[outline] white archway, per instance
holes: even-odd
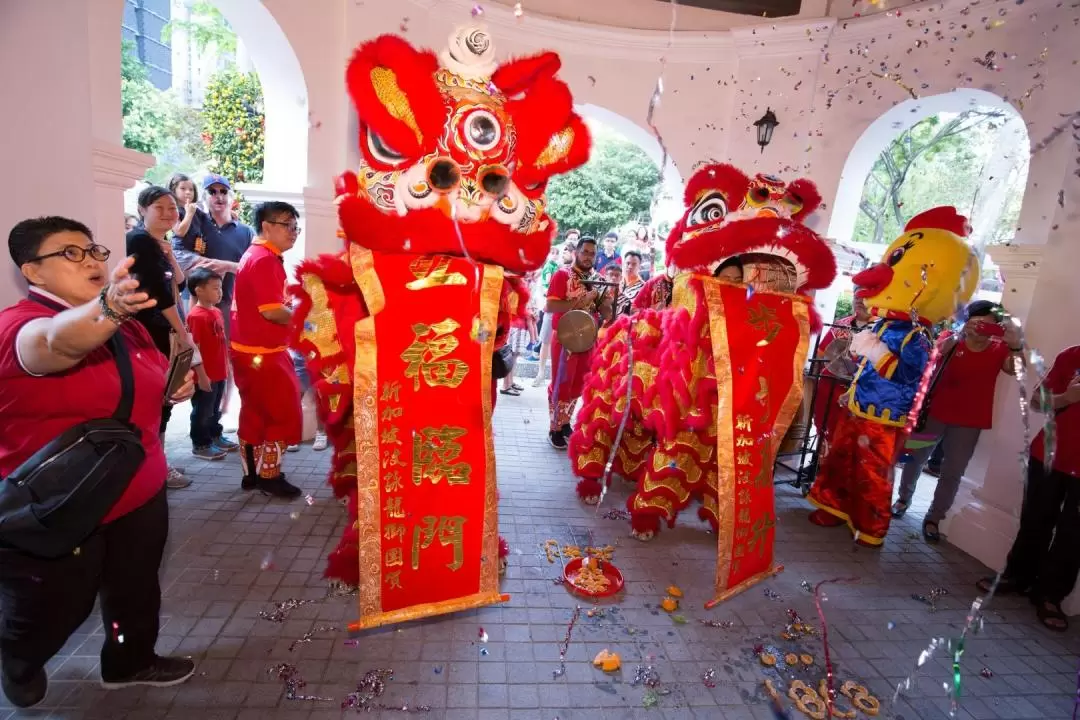
[[[307,87],[300,63],[287,37],[269,10],[258,0],[212,0],[245,44],[262,86],[266,122],[265,137],[263,186],[269,189],[300,193],[307,184],[308,148],[308,104]]]
[[[865,181],[877,159],[899,134],[923,120],[942,112],[960,112],[975,107],[988,107],[1001,110],[1023,122],[1015,108],[999,96],[982,90],[960,88],[947,93],[907,100],[896,105],[876,119],[860,136],[849,153],[840,177],[826,236],[845,243],[851,241]]]

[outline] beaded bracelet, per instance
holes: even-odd
[[[124,324],[133,317],[129,314],[122,314],[112,309],[109,305],[107,298],[107,294],[110,286],[106,285],[101,291],[99,295],[99,304],[104,317],[118,326]]]

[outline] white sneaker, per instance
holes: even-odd
[[[323,451],[327,449],[328,445],[328,439],[325,432],[316,432],[313,442],[312,449],[315,451]]]
[[[287,452],[294,453],[299,452],[301,446],[297,445],[289,445],[286,449]]]
[[[166,479],[166,487],[170,489],[179,489],[188,487],[192,481],[184,475],[184,473],[177,469],[169,466]]]

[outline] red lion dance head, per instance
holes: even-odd
[[[801,292],[829,287],[836,274],[835,259],[825,240],[801,222],[820,206],[821,196],[812,182],[801,178],[787,184],[775,177],[761,174],[751,178],[729,164],[709,164],[698,169],[688,182],[685,193],[686,212],[670,233],[665,247],[670,264],[679,269],[712,271],[726,259],[737,256],[743,261],[745,282],[752,285],[762,284],[779,291]]]
[[[360,146],[364,157],[358,173],[347,173],[338,179],[339,217],[346,239],[380,252],[459,255],[520,272],[540,267],[546,258],[556,228],[546,212],[544,192],[548,178],[582,165],[588,158],[590,143],[586,125],[574,111],[569,87],[555,77],[561,62],[551,51],[497,65],[488,31],[473,26],[457,29],[438,59],[432,51],[418,50],[399,37],[386,35],[361,45],[348,66],[347,85],[360,119]]]

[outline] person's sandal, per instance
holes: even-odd
[[[511,396],[520,396],[521,392],[513,387],[509,389],[500,389],[500,394]]]
[[[893,503],[891,510],[892,517],[898,519],[904,516],[909,508],[909,503],[906,503],[900,500]]]
[[[1042,601],[1037,607],[1037,616],[1042,624],[1047,628],[1056,632],[1065,632],[1068,628],[1068,619],[1061,609],[1060,604],[1049,601]]]
[[[922,530],[924,539],[929,543],[936,544],[940,542],[941,538],[937,523],[924,521]]]

